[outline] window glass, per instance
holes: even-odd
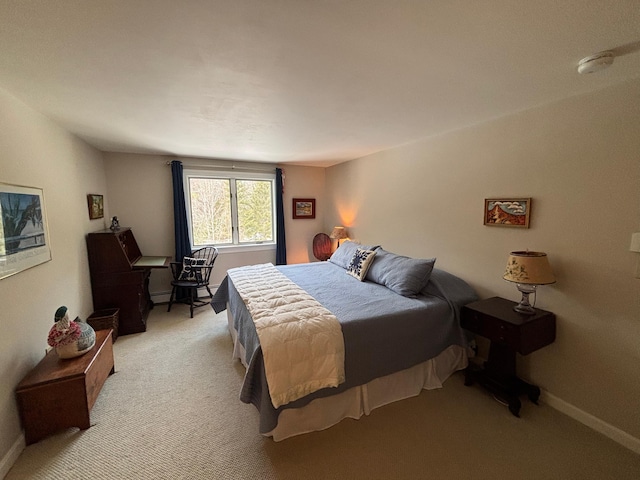
[[[272,217],[273,207],[273,203],[272,182],[259,180],[236,180],[237,199],[239,243],[246,243],[273,242],[273,221]]]
[[[200,246],[212,244],[233,244],[232,231],[231,198],[230,191],[230,179],[224,179],[189,177],[189,186],[192,240],[194,246]]]
[[[191,240],[194,247],[213,245],[221,246],[271,244],[275,243],[275,175],[255,173],[246,175],[235,172],[217,172],[189,171],[185,170],[185,196]]]

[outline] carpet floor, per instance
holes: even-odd
[[[169,315],[161,304],[150,313],[147,332],[119,337],[114,347],[116,373],[107,380],[91,413],[92,427],[87,430],[70,429],[47,438],[25,449],[5,480],[32,479],[312,479],[536,479],[640,479],[640,456],[545,405],[536,406],[524,401],[520,420],[479,387],[464,387],[461,373],[451,376],[443,388],[377,409],[361,420],[345,420],[330,429],[275,442],[258,434],[258,414],[253,406],[241,403],[238,397],[245,368],[231,360],[232,347],[226,324],[226,311],[216,316],[210,308],[199,309],[191,320],[186,306],[177,304]]]

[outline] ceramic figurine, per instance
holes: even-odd
[[[95,331],[91,326],[77,318],[76,321],[70,321],[66,306],[61,306],[55,313],[55,323],[49,332],[47,343],[55,348],[57,353],[60,358],[73,358],[81,355],[92,349],[95,344],[96,338]]]

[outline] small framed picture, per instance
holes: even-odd
[[[501,198],[485,199],[484,204],[484,225],[495,226],[529,228],[531,205],[531,198]]]
[[[301,198],[293,198],[293,219],[315,219],[315,199]]]
[[[104,210],[103,195],[95,194],[88,194],[87,197],[89,216],[90,219],[98,219],[104,217]]]

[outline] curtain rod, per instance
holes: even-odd
[[[183,167],[187,168],[200,169],[206,169],[229,170],[241,170],[257,172],[274,172],[276,167],[266,168],[252,167],[248,167],[232,165],[201,165],[183,164]],[[171,161],[169,161],[165,164],[171,165]]]

